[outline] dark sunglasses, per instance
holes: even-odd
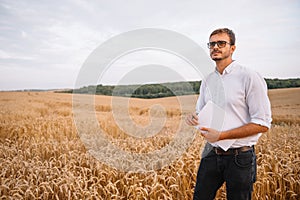
[[[207,43],[208,48],[210,49],[214,48],[216,44],[218,44],[216,45],[220,48],[224,48],[226,45],[227,44],[232,45],[228,42],[226,41],[218,41],[214,42],[211,42]]]

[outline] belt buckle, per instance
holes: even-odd
[[[217,155],[223,155],[224,151],[223,153],[222,150],[217,147],[214,147],[214,150]]]
[[[217,147],[214,147],[214,152],[218,155],[237,155],[238,153],[238,149],[233,149],[232,152],[229,148],[227,151],[225,151]]]

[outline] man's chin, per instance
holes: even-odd
[[[214,57],[213,59],[212,57],[212,60],[217,61],[219,61],[223,59],[223,58]]]

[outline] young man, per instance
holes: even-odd
[[[209,74],[202,82],[200,89],[200,93],[196,107],[197,113],[205,106],[208,101],[211,101],[225,111],[224,121],[220,130],[216,130],[210,127],[201,127],[199,133],[206,139],[207,143],[202,155],[201,161],[198,172],[194,195],[194,200],[209,200],[214,198],[218,189],[226,182],[227,199],[246,200],[251,199],[252,190],[256,177],[256,157],[254,147],[262,133],[268,131],[271,125],[271,114],[270,103],[267,94],[267,87],[265,81],[259,74],[240,65],[232,59],[232,55],[236,48],[235,43],[235,35],[231,29],[223,28],[212,32],[209,39],[208,47],[210,50],[210,57],[215,61],[216,65],[215,71]],[[191,126],[199,126],[197,114],[189,114],[186,119],[186,123]],[[232,141],[230,148],[226,151],[219,147],[218,142],[223,140]]]

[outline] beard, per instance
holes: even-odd
[[[211,58],[213,59],[211,60],[218,61],[225,59],[222,57],[220,58]]]
[[[220,61],[228,58],[229,56],[230,58],[230,54],[225,52],[225,54],[222,53],[224,52],[218,51],[213,51],[210,56],[211,56],[212,60],[216,61]],[[214,52],[215,53],[221,53],[221,57],[213,57]]]

